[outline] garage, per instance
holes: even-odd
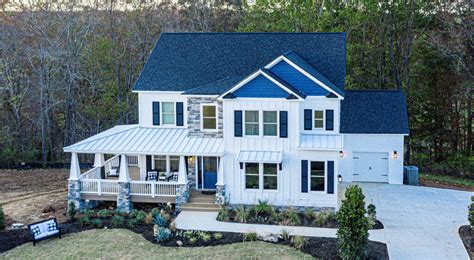
[[[361,182],[388,182],[388,153],[380,152],[353,152],[353,180]]]

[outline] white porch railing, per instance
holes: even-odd
[[[105,173],[109,173],[111,168],[114,167],[114,168],[119,167],[120,163],[120,159],[119,155],[115,155],[104,163],[105,171]]]
[[[177,182],[160,182],[140,181],[130,181],[130,195],[149,196],[153,197],[159,196],[163,196],[174,197],[176,196]]]
[[[114,195],[118,193],[119,189],[118,181],[116,180],[111,180],[91,179],[82,179],[80,180],[81,184],[81,193],[87,193],[100,195],[105,194],[110,194]]]
[[[127,161],[130,167],[131,166],[138,166],[138,156],[134,155],[127,155]]]
[[[100,179],[100,167],[94,167],[83,174],[81,175],[81,179]]]

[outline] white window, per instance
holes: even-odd
[[[313,191],[324,191],[325,189],[325,162],[323,161],[312,161],[310,167],[310,190]]]
[[[179,163],[180,159],[179,156],[170,156],[170,172],[178,172],[179,170]]]
[[[246,189],[259,189],[259,164],[257,163],[245,163],[245,185]]]
[[[324,111],[320,110],[315,110],[314,113],[314,128],[317,129],[323,129],[324,127]]]
[[[278,174],[277,164],[272,164],[264,163],[263,166],[263,189],[266,190],[277,190],[278,178],[277,174]]]
[[[176,124],[175,123],[175,109],[174,102],[163,102],[162,105],[162,116],[163,124],[172,125]]]
[[[263,111],[263,130],[264,136],[277,136],[277,112],[275,111]]]
[[[202,129],[205,130],[213,130],[217,129],[217,106],[215,105],[202,105]]]
[[[259,134],[259,111],[245,111],[245,135],[254,136],[258,136]]]
[[[154,161],[155,165],[154,169],[158,171],[159,172],[166,172],[167,170],[166,164],[167,164],[166,156],[154,156]]]

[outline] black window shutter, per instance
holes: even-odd
[[[243,128],[242,125],[242,112],[241,110],[237,110],[235,111],[234,112],[234,133],[235,137],[242,137]]]
[[[176,125],[179,126],[183,126],[184,124],[184,115],[183,106],[183,102],[176,102]]]
[[[287,138],[288,136],[288,112],[286,111],[280,111],[280,127],[279,125],[280,131],[280,137],[283,138]]]
[[[146,170],[148,171],[152,170],[152,156],[150,155],[146,155]]]
[[[160,125],[160,107],[159,102],[153,102],[152,108],[153,112],[153,125]]]
[[[326,110],[326,130],[334,130],[334,110]]]
[[[334,194],[334,161],[329,161],[327,162],[328,167],[327,182],[327,193],[330,194]]]
[[[310,109],[305,109],[304,112],[304,130],[312,130],[312,110]]]
[[[308,160],[302,160],[301,163],[301,192],[306,193],[308,192]]]

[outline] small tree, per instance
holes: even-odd
[[[71,202],[69,204],[68,211],[68,215],[71,221],[74,220],[77,212],[75,205],[75,203]]]
[[[339,224],[339,228],[337,232],[338,244],[340,255],[342,259],[366,259],[368,255],[368,230],[369,226],[368,219],[365,214],[366,214],[365,204],[364,200],[365,196],[363,195],[362,190],[358,185],[353,186],[349,186],[345,193],[345,198],[342,202],[341,207],[337,213],[337,219]]]
[[[5,216],[2,205],[0,205],[0,230],[4,230],[6,228],[5,217]]]
[[[470,223],[471,230],[474,230],[474,196],[471,196],[471,203],[469,209],[468,219]]]
[[[376,208],[374,204],[369,204],[367,207],[367,212],[369,223],[369,228],[373,228],[374,224],[375,226],[376,218]]]

